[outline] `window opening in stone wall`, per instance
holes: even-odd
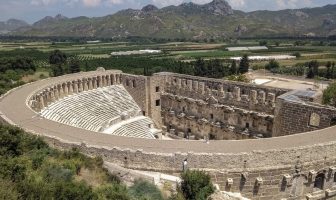
[[[156,106],[160,106],[160,100],[156,100]]]
[[[334,182],[336,182],[336,171],[334,174]]]
[[[332,118],[330,124],[330,126],[336,126],[336,117],[334,118]]]
[[[216,140],[216,135],[211,133],[209,135],[209,140]]]
[[[135,88],[136,86],[136,81],[134,79],[132,82],[132,87]]]
[[[127,78],[126,82],[126,86],[129,86],[129,80]]]
[[[146,112],[144,111],[142,111],[143,116],[146,116]]]
[[[159,92],[160,91],[160,87],[158,85],[155,89],[156,92]]]
[[[245,127],[247,128],[250,128],[250,124],[248,123],[247,122]]]
[[[212,120],[214,119],[214,115],[212,114],[210,114],[211,121]]]
[[[317,188],[323,190],[324,186],[324,180],[325,178],[323,173],[321,173],[317,175],[314,182],[314,188]]]

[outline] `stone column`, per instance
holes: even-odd
[[[88,86],[87,90],[83,89],[86,91],[88,90],[92,90],[93,88],[93,82],[92,78],[88,78],[87,81],[88,79],[87,83],[88,81]],[[84,85],[84,87],[85,87],[85,86]]]
[[[55,100],[56,102],[59,98],[59,94],[57,86],[54,86],[53,89]]]
[[[116,84],[120,84],[120,74],[116,74],[115,76],[116,80],[115,84],[116,82]]]
[[[103,85],[102,76],[98,76],[97,79],[98,81],[97,88],[101,87],[105,87]]]
[[[258,99],[261,104],[265,104],[266,95],[264,91],[260,91],[259,94],[259,99]]]
[[[42,93],[44,104],[44,106],[47,106],[48,104],[48,94],[46,90],[45,89]]]
[[[219,90],[219,95],[220,97],[224,97],[225,95],[224,88],[223,90],[223,85],[221,85],[220,84],[219,88],[218,92]]]
[[[194,92],[198,92],[199,86],[199,82],[197,81],[193,81],[193,90]]]
[[[203,82],[199,82],[199,92],[200,94],[204,94],[205,92],[205,83]]]
[[[187,86],[189,91],[192,91],[193,89],[193,84],[192,80],[187,80]]]
[[[45,107],[43,95],[41,92],[39,95],[38,93],[38,105],[40,110],[41,110]]]
[[[276,98],[274,93],[268,93],[268,102],[273,105],[274,105],[275,101]]]
[[[111,74],[110,77],[111,81],[111,85],[116,85],[116,79],[115,74]]]
[[[68,90],[68,95],[72,95],[73,93],[73,87],[72,82],[67,82]]]
[[[107,75],[106,78],[106,86],[111,86],[111,82],[110,75]]]
[[[50,90],[50,99],[51,103],[55,102],[54,90],[52,87]]]
[[[257,104],[257,91],[255,90],[251,90],[251,94],[250,94],[251,96],[251,100],[253,104]]]
[[[93,79],[92,83],[93,85],[93,89],[97,89],[97,77],[93,77],[92,79]]]
[[[78,93],[79,93],[83,92],[85,87],[84,85],[85,83],[87,88],[87,82],[84,82],[84,78],[83,80],[81,79],[79,79],[78,82]]]
[[[178,78],[177,81],[177,86],[179,90],[182,86],[182,80]]]
[[[64,96],[64,92],[61,84],[59,84],[58,83],[57,88],[59,95],[59,99],[63,98]]]
[[[63,83],[62,86],[64,93],[64,97],[68,96],[68,90],[67,83]]]
[[[241,99],[241,95],[240,88],[238,87],[234,87],[234,96],[235,100],[240,101]]]
[[[72,82],[73,86],[73,91],[74,93],[78,93],[78,80],[75,80]]]

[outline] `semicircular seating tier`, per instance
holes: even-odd
[[[113,135],[133,137],[155,139],[154,135],[161,131],[153,128],[153,121],[149,118],[142,115],[139,107],[131,96],[122,85],[113,85],[107,87],[95,89],[72,95],[63,98],[58,101],[52,103],[43,109],[40,113],[42,117],[64,124],[92,131],[105,133]]]

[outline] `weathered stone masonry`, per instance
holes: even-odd
[[[103,71],[68,75],[28,84],[13,90],[0,98],[0,121],[19,126],[32,133],[44,136],[48,143],[62,149],[77,148],[89,155],[95,156],[100,155],[106,160],[128,168],[169,172],[173,173],[180,172],[183,160],[187,158],[189,167],[206,170],[210,173],[214,182],[218,184],[222,190],[240,192],[245,196],[254,199],[319,199],[334,198],[336,194],[336,142],[335,127],[326,128],[333,124],[335,109],[319,105],[297,95],[285,95],[287,91],[217,80],[165,73],[161,73],[150,77],[128,75],[118,71]],[[158,127],[162,126],[162,117],[164,123],[170,122],[176,130],[186,131],[190,126],[191,132],[205,134],[213,133],[219,139],[245,139],[245,135],[230,132],[222,134],[233,125],[236,129],[249,123],[250,131],[262,134],[271,133],[275,136],[288,135],[290,136],[253,140],[227,141],[212,141],[208,144],[200,141],[174,140],[176,141],[147,140],[106,135],[59,124],[55,122],[40,118],[26,105],[29,105],[37,111],[52,102],[67,95],[109,85],[110,84],[123,84],[146,114],[155,120]],[[300,134],[295,133],[315,130],[314,131]]]

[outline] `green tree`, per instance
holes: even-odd
[[[133,186],[130,187],[129,190],[130,195],[136,199],[151,200],[163,200],[163,197],[160,190],[154,185],[146,181],[142,180],[136,180]]]
[[[239,73],[243,74],[248,72],[250,64],[250,62],[248,57],[249,56],[245,54],[241,59],[239,66]]]
[[[278,69],[280,66],[279,62],[273,59],[274,60],[270,60],[268,64],[267,63],[265,67],[267,70]]]
[[[269,43],[265,40],[261,40],[263,41],[259,41],[259,45],[261,46],[265,46]]]
[[[316,78],[314,77],[318,75],[318,73],[319,63],[315,60],[313,61],[311,61],[305,64],[308,69],[307,78],[311,79]]]
[[[329,105],[336,107],[336,82],[334,82],[328,86],[326,90],[324,90],[323,95],[323,103]]]
[[[51,64],[52,74],[50,75],[55,76],[59,76],[63,75],[67,73],[66,65],[67,61],[67,57],[66,54],[65,54],[59,50],[54,50],[49,57],[49,63]]]
[[[237,74],[237,64],[235,60],[233,60],[231,65],[230,68],[230,74],[233,75]]]
[[[56,51],[53,51],[49,57],[49,63],[54,65],[59,64],[65,64],[67,60],[67,58],[66,54],[65,54],[59,50],[54,50]]]
[[[195,72],[195,76],[205,76],[203,75],[207,74],[207,70],[206,67],[205,62],[202,58],[198,58],[195,63],[194,68]]]
[[[332,78],[332,64],[329,60],[326,65],[327,70],[326,74],[326,78],[328,79]]]
[[[69,67],[70,73],[77,73],[81,71],[80,68],[80,64],[78,59],[77,58],[73,58],[70,60]]]
[[[120,200],[129,200],[131,199],[129,195],[128,196],[128,191],[126,187],[126,186],[119,184],[109,184],[99,187],[95,192],[97,193],[98,197],[99,200],[113,199]]]
[[[182,174],[181,190],[186,200],[206,200],[214,191],[214,187],[212,183],[209,175],[202,171],[194,171],[188,170]]]

